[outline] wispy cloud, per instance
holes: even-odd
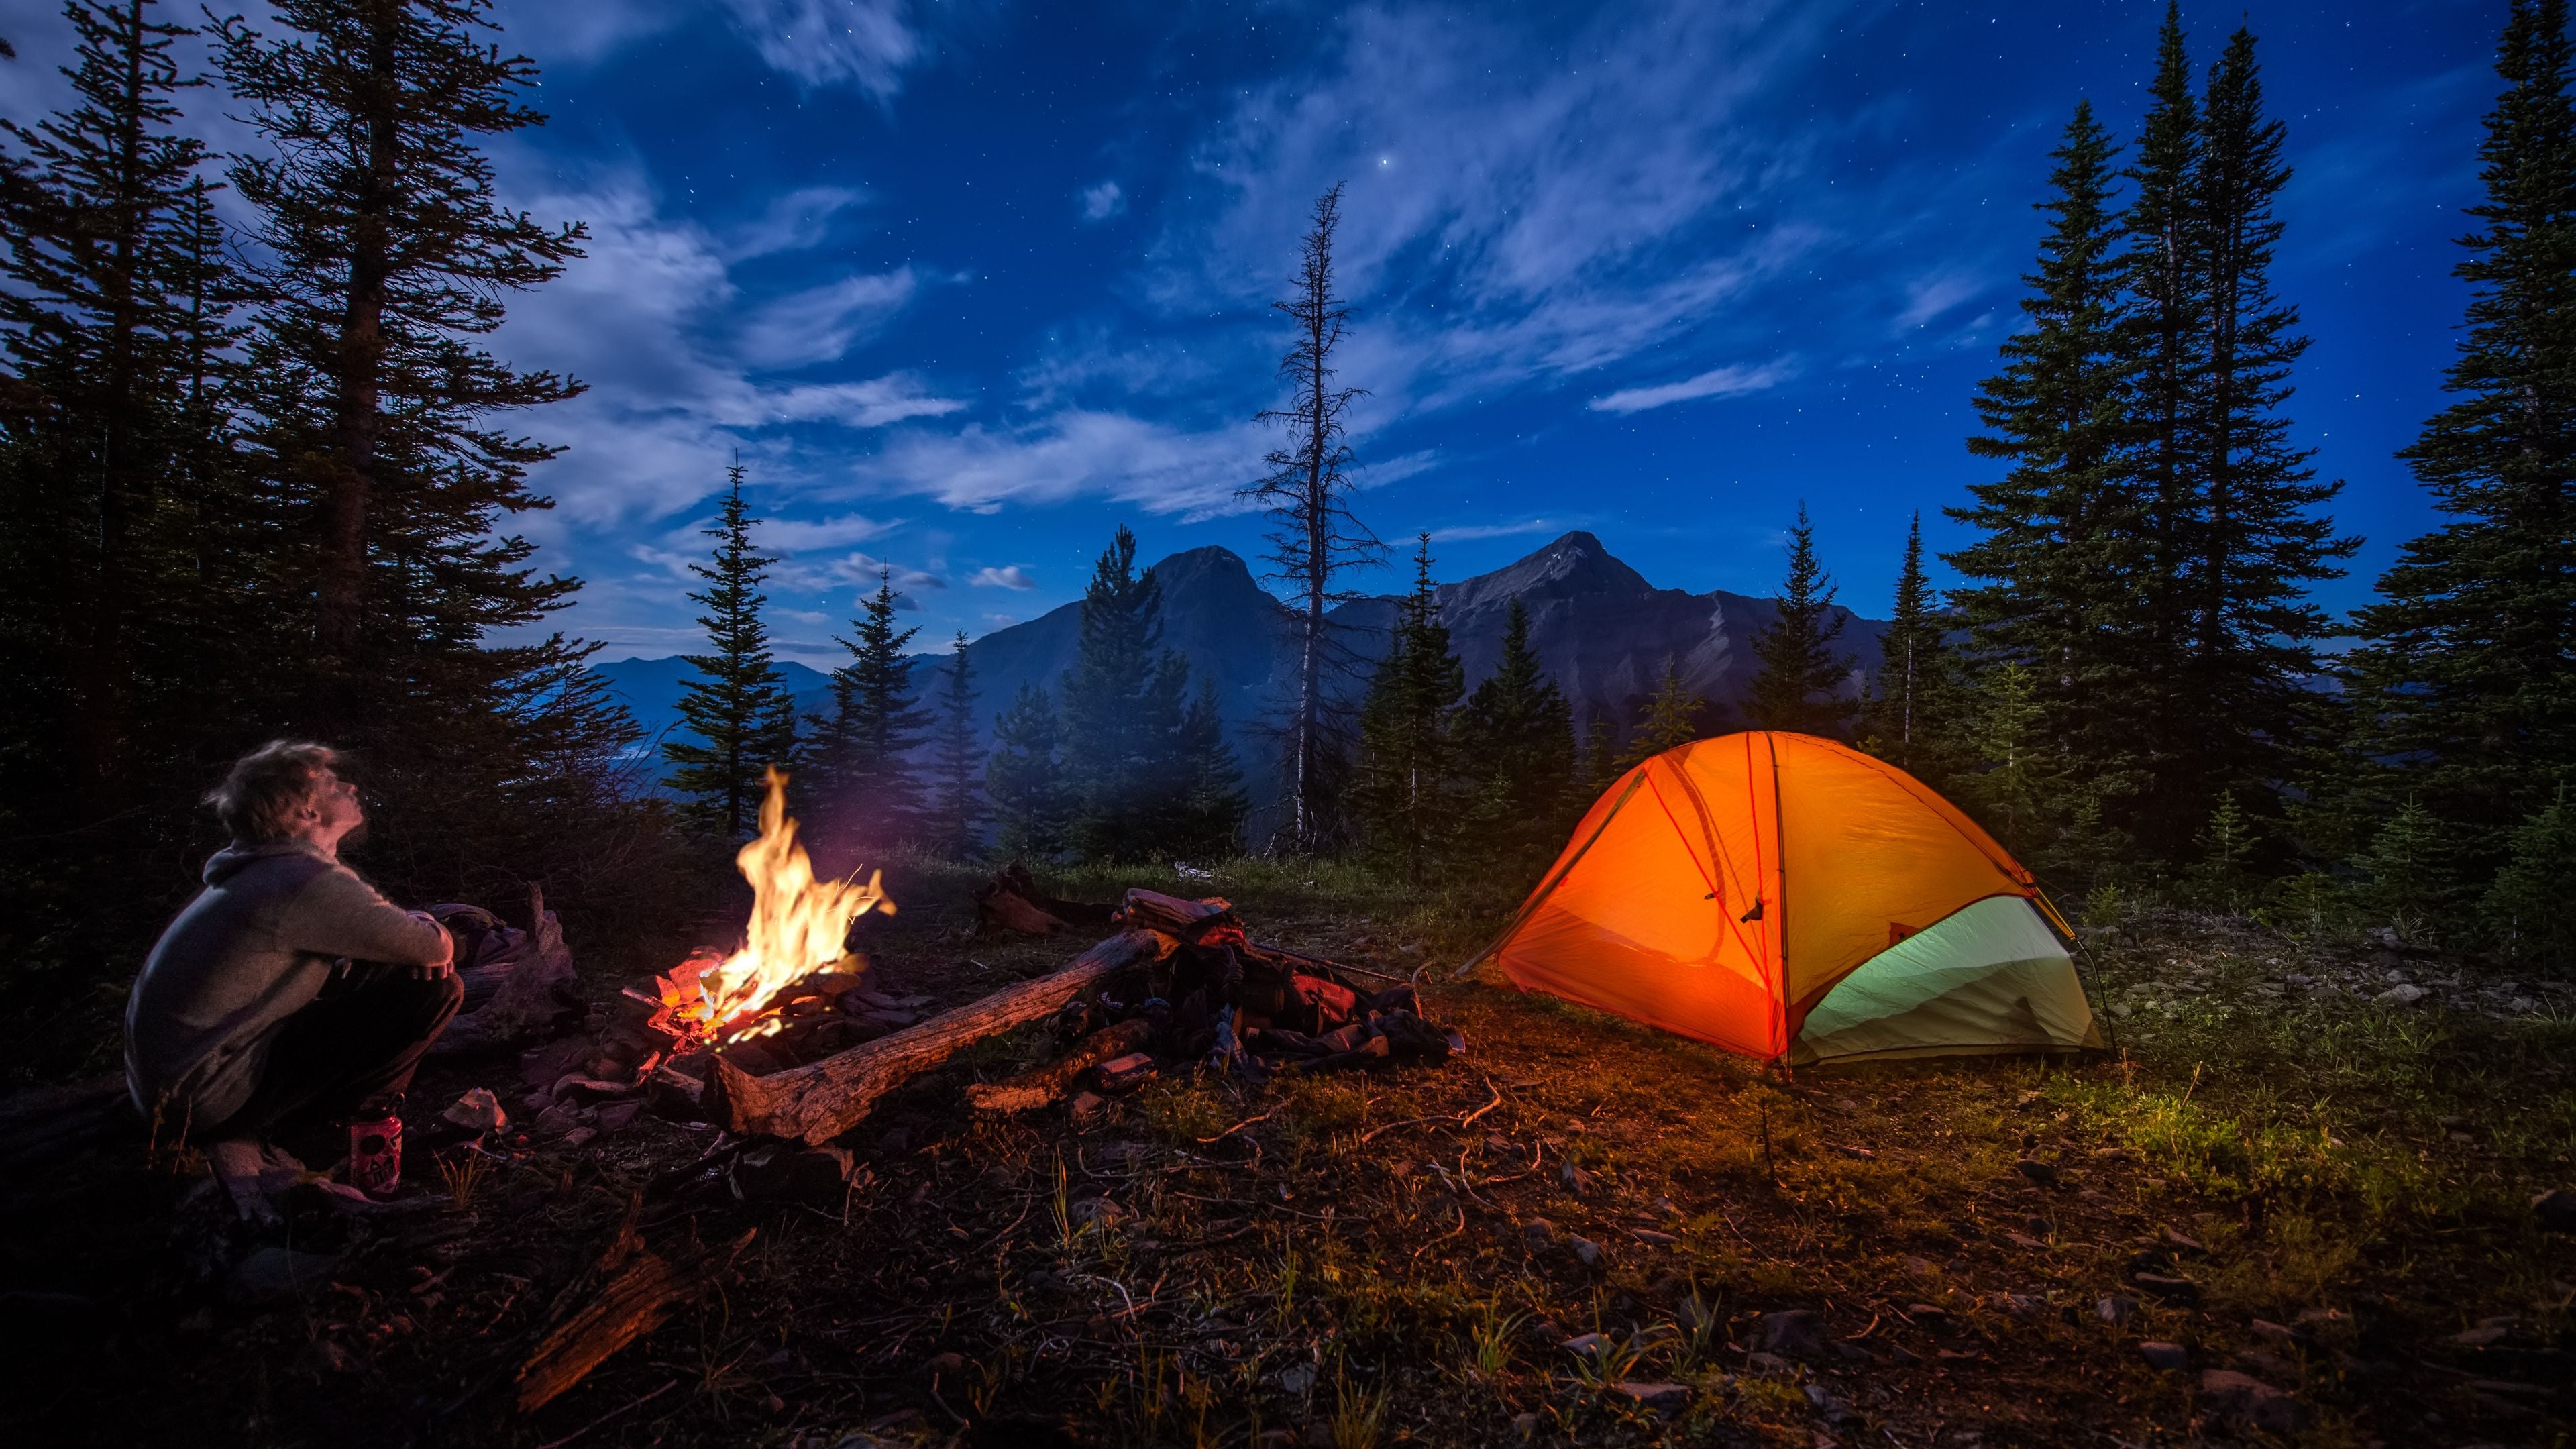
[[[790,555],[839,548],[879,537],[900,527],[901,520],[886,521],[855,514],[823,519],[765,519],[757,531],[761,547]]]
[[[1977,296],[1984,289],[1974,278],[1962,274],[1948,273],[1918,280],[1907,288],[1907,303],[1893,321],[1898,330],[1910,330],[1924,325]]]
[[[756,309],[735,342],[740,356],[757,367],[784,368],[835,360],[880,330],[915,297],[920,283],[912,266],[903,266],[886,273],[857,275],[776,298]]]
[[[905,72],[927,59],[928,47],[923,35],[908,21],[904,0],[725,0],[737,26],[767,65],[811,87],[849,85],[883,101],[899,92]]]
[[[1766,390],[1776,385],[1789,372],[1786,363],[1775,362],[1753,367],[1728,364],[1673,383],[1623,389],[1593,400],[1587,405],[1591,410],[1624,415],[1681,402],[1706,398],[1735,396]]]
[[[1256,477],[1267,439],[1249,423],[1212,431],[1192,432],[1118,412],[1067,409],[1022,429],[990,429],[975,423],[954,434],[902,433],[891,438],[879,454],[856,465],[855,476],[865,485],[891,492],[923,495],[967,512],[990,513],[1012,503],[1041,504],[1092,495],[1194,520],[1240,510],[1234,490]]]
[[[1514,523],[1466,525],[1436,528],[1430,531],[1433,542],[1471,541],[1562,531],[1567,526],[1556,520],[1540,518]]]
[[[1017,591],[1027,591],[1035,588],[1035,579],[1019,565],[1009,565],[997,568],[989,566],[978,569],[967,581],[970,585],[982,587],[997,587]]]
[[[1102,222],[1122,214],[1127,208],[1126,198],[1120,184],[1114,180],[1106,180],[1083,189],[1078,194],[1079,211],[1083,220],[1090,223]]]

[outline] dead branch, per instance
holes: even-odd
[[[1172,938],[1158,931],[1131,928],[1092,947],[1062,970],[1016,984],[969,1005],[804,1066],[757,1077],[717,1055],[710,1087],[720,1088],[723,1119],[732,1132],[796,1138],[818,1146],[863,1121],[878,1098],[969,1045],[1045,1015],[1132,965],[1164,958],[1176,948]]]

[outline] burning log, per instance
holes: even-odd
[[[966,1089],[967,1100],[979,1110],[1007,1113],[1039,1109],[1063,1098],[1086,1069],[1143,1049],[1154,1035],[1155,1022],[1140,1016],[1090,1033],[1059,1059],[997,1083],[969,1085]]]
[[[710,1086],[721,1099],[722,1119],[732,1132],[797,1138],[818,1146],[861,1122],[880,1097],[968,1045],[1049,1014],[1128,967],[1168,957],[1177,943],[1160,931],[1131,928],[1092,947],[1062,970],[1006,988],[974,1003],[802,1067],[755,1077],[717,1054]]]
[[[675,1307],[712,1287],[752,1241],[757,1230],[748,1230],[727,1245],[698,1248],[667,1260],[643,1249],[632,1210],[592,1274],[607,1281],[582,1305],[564,1316],[545,1334],[518,1373],[517,1407],[529,1413],[563,1393],[624,1346],[658,1327]]]

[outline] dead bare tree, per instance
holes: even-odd
[[[1333,355],[1344,336],[1350,310],[1335,292],[1332,257],[1343,185],[1336,183],[1313,203],[1293,296],[1271,304],[1293,322],[1294,339],[1280,362],[1279,375],[1292,385],[1290,405],[1261,411],[1259,421],[1281,425],[1286,441],[1264,457],[1270,473],[1239,495],[1258,501],[1271,517],[1267,558],[1273,578],[1290,585],[1298,615],[1299,667],[1283,735],[1286,815],[1279,837],[1289,850],[1310,854],[1330,847],[1338,835],[1339,712],[1328,692],[1336,655],[1327,614],[1332,605],[1357,595],[1335,587],[1336,579],[1383,558],[1386,547],[1348,508],[1353,463],[1342,414],[1365,390],[1334,387]]]

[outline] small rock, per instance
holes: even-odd
[[[2043,1185],[2054,1185],[2059,1179],[2059,1171],[2054,1165],[2033,1158],[2023,1157],[2015,1162],[2014,1166],[2023,1176],[2036,1183]]]
[[[476,1087],[463,1093],[442,1112],[442,1119],[473,1132],[484,1132],[497,1130],[507,1125],[509,1116],[495,1095],[487,1088]]]
[[[565,1133],[562,1140],[562,1145],[568,1148],[580,1148],[599,1135],[598,1129],[588,1125],[576,1125]]]
[[[2214,1411],[2223,1416],[2240,1417],[2263,1430],[2284,1435],[2296,1432],[2305,1420],[2305,1407],[2288,1394],[2249,1375],[2231,1370],[2204,1370],[2200,1389]]]
[[[550,1136],[561,1136],[582,1125],[575,1109],[568,1105],[557,1103],[544,1109],[532,1124],[537,1132]]]
[[[2511,1325],[2488,1322],[2477,1327],[2452,1335],[2449,1342],[2466,1347],[2486,1347],[2499,1342],[2511,1335]]]
[[[2532,1207],[2544,1231],[2564,1233],[2576,1233],[2576,1192],[2566,1188],[2555,1188],[2537,1195],[2532,1200]]]
[[[598,1128],[603,1133],[619,1131],[632,1124],[643,1109],[643,1102],[630,1100],[606,1104],[598,1109]]]
[[[247,1307],[267,1307],[325,1287],[338,1262],[335,1255],[302,1252],[280,1247],[265,1247],[250,1254],[232,1272],[228,1284],[234,1300]]]
[[[2416,1005],[2432,994],[2424,988],[2410,983],[2401,983],[2379,994],[2375,999],[2381,1002],[2403,1007]]]
[[[1294,1431],[1282,1428],[1274,1428],[1263,1431],[1255,1441],[1256,1449],[1293,1449],[1299,1438]]]
[[[1604,1260],[1604,1253],[1600,1244],[1587,1238],[1578,1235],[1568,1238],[1574,1255],[1588,1268],[1598,1268]]]
[[[1283,1392],[1294,1398],[1302,1398],[1311,1391],[1316,1381],[1317,1371],[1312,1363],[1299,1363],[1291,1365],[1279,1373],[1277,1380]]]
[[[2196,1284],[2185,1278],[2144,1271],[2132,1273],[2132,1281],[2149,1294],[2172,1302],[2188,1304],[2198,1301],[2199,1290]]]
[[[965,1365],[965,1358],[957,1352],[943,1352],[926,1361],[923,1368],[935,1378],[953,1376],[963,1372]]]
[[[1099,1125],[1107,1119],[1111,1105],[1108,1099],[1094,1092],[1084,1091],[1073,1098],[1068,1107],[1068,1117],[1077,1130],[1086,1130]]]
[[[1830,1353],[1830,1341],[1826,1323],[1822,1315],[1814,1310],[1788,1310],[1764,1314],[1760,1321],[1760,1341],[1763,1349],[1788,1357],[1821,1358]]]
[[[1649,1410],[1669,1414],[1679,1413],[1688,1407],[1692,1396],[1692,1390],[1686,1385],[1667,1382],[1622,1382],[1614,1386],[1613,1393]]]
[[[1115,1226],[1128,1215],[1115,1201],[1105,1197],[1093,1197],[1076,1201],[1071,1205],[1070,1215],[1074,1221],[1105,1229]]]
[[[1820,1383],[1808,1383],[1803,1392],[1809,1403],[1828,1423],[1840,1427],[1856,1416],[1849,1404]]]
[[[1525,1441],[1532,1439],[1535,1435],[1539,1422],[1539,1416],[1534,1412],[1525,1411],[1514,1416],[1511,1422],[1512,1429],[1517,1437]]]
[[[1652,1211],[1658,1215],[1670,1219],[1678,1219],[1685,1216],[1681,1208],[1667,1196],[1658,1198],[1652,1205]]]
[[[1533,1217],[1523,1224],[1522,1230],[1527,1246],[1533,1251],[1539,1251],[1553,1246],[1555,1239],[1555,1229],[1551,1221],[1543,1217]]]
[[[1766,1376],[1781,1377],[1795,1376],[1796,1368],[1789,1360],[1777,1354],[1765,1351],[1758,1351],[1748,1355],[1747,1366],[1752,1372]]]
[[[1333,1425],[1329,1420],[1320,1419],[1308,1424],[1305,1434],[1305,1443],[1309,1449],[1336,1449],[1337,1441]]]
[[[1945,1332],[1950,1328],[1951,1318],[1947,1310],[1941,1306],[1925,1303],[1914,1303],[1904,1311],[1907,1318],[1936,1332]]]
[[[1593,1175],[1570,1161],[1565,1161],[1560,1166],[1560,1178],[1566,1188],[1578,1196],[1591,1191],[1595,1180]]]
[[[2165,1242],[2175,1247],[2194,1253],[2206,1253],[2206,1248],[2202,1242],[2168,1225],[2163,1230],[2163,1238]]]
[[[2106,1323],[2117,1324],[2125,1323],[2136,1314],[2139,1306],[2137,1300],[2124,1296],[2108,1296],[2098,1300],[2096,1310],[2097,1316]]]
[[[2006,1293],[1999,1293],[1994,1296],[1993,1302],[1994,1306],[2016,1318],[2027,1320],[2036,1317],[2045,1306],[2044,1301],[2029,1295]]]
[[[2162,1372],[2179,1372],[2187,1366],[2188,1358],[2186,1351],[2178,1344],[2166,1341],[2142,1341],[2135,1346],[2139,1356],[2151,1367]]]
[[[1484,1141],[1484,1146],[1488,1151],[1498,1155],[1512,1155],[1515,1151],[1513,1144],[1506,1138],[1499,1134],[1489,1134]]]
[[[2258,1336],[2271,1343],[2282,1346],[2304,1346],[2310,1342],[2309,1335],[2291,1327],[2259,1318],[2250,1320],[2249,1327]]]
[[[1598,1332],[1591,1332],[1565,1339],[1559,1346],[1565,1350],[1585,1358],[1597,1358],[1611,1343],[1606,1335]]]
[[[1568,1341],[1569,1335],[1549,1318],[1541,1317],[1530,1321],[1525,1331],[1534,1340],[1552,1347],[1562,1345]]]

